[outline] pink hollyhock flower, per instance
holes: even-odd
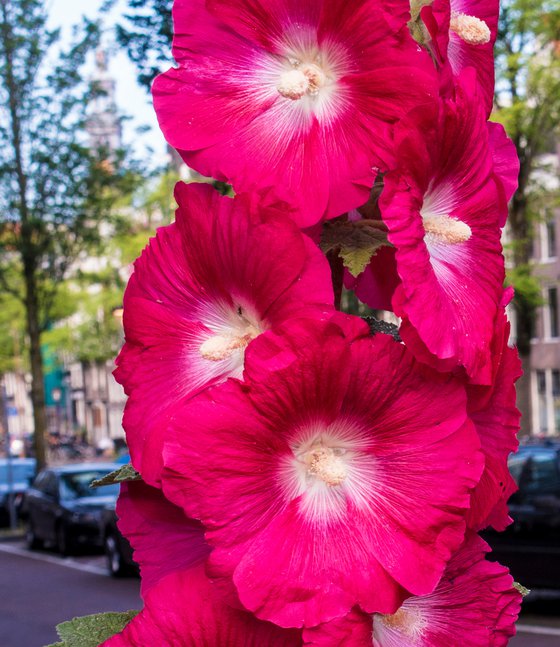
[[[457,98],[442,103],[440,122],[436,127],[429,118],[423,123],[421,114],[402,122],[396,136],[400,168],[385,175],[385,185],[379,201],[382,216],[389,229],[388,239],[396,248],[397,269],[401,282],[393,295],[393,310],[402,319],[401,336],[417,357],[441,370],[451,370],[462,364],[473,383],[491,383],[491,342],[495,316],[503,292],[504,268],[499,225],[507,208],[504,189],[497,178],[490,150],[487,126],[468,76],[457,89]]]
[[[118,503],[119,527],[134,547],[134,557],[141,567],[144,603],[144,609],[125,628],[121,633],[103,643],[103,647],[139,647],[172,645],[176,647],[200,647],[204,645],[211,647],[298,647],[302,645],[301,632],[282,629],[257,619],[249,613],[229,606],[225,602],[218,587],[212,584],[205,574],[204,563],[208,550],[200,524],[185,517],[182,511],[168,502],[159,491],[139,482],[125,485]]]
[[[384,9],[384,0],[312,0],[303,3],[292,0],[243,0],[233,3],[226,0],[174,0],[174,56],[179,65],[157,78],[153,86],[154,104],[163,133],[171,145],[177,148],[188,165],[205,175],[231,182],[237,192],[273,186],[298,207],[296,217],[300,226],[311,226],[323,217],[334,217],[365,202],[375,177],[374,166],[384,167],[392,160],[391,125],[413,107],[437,97],[437,76],[429,58],[412,40],[405,25],[394,27]]]
[[[162,464],[161,450],[166,427],[177,406],[206,388],[242,375],[245,347],[261,332],[288,319],[306,314],[316,316],[334,311],[329,265],[320,252],[280,210],[254,206],[252,197],[240,195],[233,199],[222,197],[209,186],[200,184],[177,184],[176,195],[179,206],[176,223],[161,229],[137,261],[124,298],[124,324],[126,343],[117,360],[115,375],[129,396],[123,421],[134,465],[149,484],[157,485]]]
[[[432,39],[429,46],[440,64],[448,63],[453,75],[458,77],[469,66],[476,70],[477,84],[483,98],[487,117],[492,110],[494,91],[494,61],[493,48],[497,36],[499,12],[499,0],[434,0],[434,2],[422,9],[421,16]]]
[[[406,348],[384,335],[366,338],[354,327],[346,337],[338,326],[299,321],[293,330],[287,322],[272,344],[268,333],[255,340],[247,352],[244,383],[231,381],[219,388],[219,395],[203,394],[176,414],[164,452],[163,488],[167,496],[208,528],[206,538],[214,549],[210,558],[212,575],[232,578],[243,605],[259,617],[283,626],[311,626],[344,614],[357,603],[367,610],[394,613],[409,593],[424,594],[433,591],[450,557],[462,542],[470,491],[479,480],[483,465],[476,433],[466,415],[465,390],[459,383],[416,363]],[[279,356],[290,360],[267,372],[274,358],[274,343]]]
[[[515,382],[522,375],[521,364],[516,350],[508,346],[510,327],[505,314],[502,310],[498,313],[492,348],[492,354],[494,366],[494,376],[491,387],[469,385],[467,389],[469,416],[475,425],[481,441],[482,450],[485,456],[485,468],[480,482],[474,490],[467,518],[467,525],[477,531],[491,524],[497,530],[504,530],[511,521],[507,508],[507,501],[517,487],[508,469],[507,460],[510,453],[517,451],[520,414],[515,405],[516,399]]]
[[[317,647],[332,647],[337,644],[346,647],[363,647],[368,644],[377,647],[491,647],[504,647],[515,633],[515,623],[520,610],[521,596],[513,586],[513,581],[507,568],[484,559],[490,547],[473,532],[451,560],[439,584],[432,594],[421,597],[409,597],[394,615],[366,614],[356,608],[347,616],[313,629],[304,630],[306,645]]]
[[[520,164],[515,146],[511,139],[508,138],[502,125],[500,124],[488,122],[489,142],[491,152],[494,166],[494,172],[499,181],[503,191],[505,203],[509,201],[517,189]],[[506,223],[507,213],[505,210],[500,221],[500,227],[504,227]]]

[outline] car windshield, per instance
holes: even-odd
[[[12,473],[12,478],[13,482],[27,482],[33,478],[35,471],[34,464],[23,464],[13,463],[11,467]],[[0,483],[7,483],[9,473],[7,463],[0,464]]]
[[[511,475],[518,486],[519,485],[519,481],[523,468],[529,457],[527,453],[523,452],[518,454],[511,455],[508,461],[508,465]]]
[[[108,496],[112,496],[116,497],[119,493],[119,485],[110,485],[99,488],[91,488],[90,485],[93,480],[100,479],[108,473],[107,471],[100,471],[93,470],[73,473],[65,473],[60,475],[60,490],[61,498],[65,500],[88,497]]]

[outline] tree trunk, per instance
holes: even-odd
[[[25,295],[25,303],[27,330],[29,341],[29,351],[32,380],[31,387],[31,397],[33,408],[34,430],[34,446],[37,463],[37,471],[43,468],[46,464],[45,440],[47,428],[45,401],[44,376],[41,349],[41,330],[39,320],[39,309],[36,277],[33,265],[24,259]]]

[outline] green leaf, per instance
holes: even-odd
[[[62,641],[47,647],[96,647],[106,640],[122,631],[127,624],[140,612],[133,610],[125,612],[113,612],[96,614],[74,618],[73,620],[61,623],[56,628],[58,634]]]
[[[379,248],[383,246],[390,246],[385,226],[380,220],[364,219],[355,222],[347,221],[334,221],[325,223],[322,232],[320,247],[324,253],[336,250],[344,265],[355,278],[363,272]]]
[[[110,485],[117,484],[128,481],[135,481],[142,480],[140,473],[136,471],[130,463],[129,463],[99,479],[93,480],[90,486],[95,488]]]
[[[526,597],[531,591],[519,583],[518,582],[514,582],[513,587],[524,597]]]

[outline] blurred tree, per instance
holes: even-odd
[[[108,215],[117,198],[127,186],[136,181],[136,176],[124,169],[122,152],[109,156],[107,151],[89,149],[85,138],[86,108],[93,90],[82,76],[82,67],[90,51],[98,45],[100,31],[98,23],[85,20],[81,26],[75,28],[72,42],[66,50],[60,46],[58,30],[47,29],[47,14],[43,0],[0,0],[0,202],[0,284],[2,291],[22,300],[24,308],[30,367],[32,378],[31,397],[33,402],[35,450],[39,468],[45,463],[44,437],[46,430],[45,398],[41,352],[41,336],[51,318],[59,286],[80,253],[100,240],[100,221]]]
[[[171,15],[173,0],[126,0],[131,13],[124,15],[125,23],[117,25],[117,39],[119,43],[126,51],[131,61],[137,66],[139,83],[149,91],[154,77],[165,68],[169,67],[172,61],[171,52],[171,44],[173,32]],[[108,5],[113,4],[110,0]]]
[[[75,307],[68,317],[59,316],[56,324],[44,334],[45,341],[56,354],[87,362],[103,362],[114,357],[122,344],[123,336],[121,316],[123,292],[130,273],[132,264],[155,233],[155,224],[162,225],[168,224],[173,218],[176,205],[173,198],[173,188],[178,179],[176,172],[167,171],[142,184],[130,195],[124,196],[109,236],[105,236],[97,252],[98,271],[85,271],[79,268],[65,281],[64,290]]]
[[[555,153],[560,131],[560,6],[556,0],[502,0],[496,51],[496,87],[494,119],[502,123],[515,144],[520,162],[519,187],[510,204],[508,226],[508,252],[512,268],[507,274],[516,291],[514,302],[517,324],[517,344],[523,363],[527,367],[537,305],[542,303],[540,284],[532,271],[531,259],[535,223],[548,216],[558,203],[558,191],[551,188],[550,177],[558,174],[558,169],[550,168],[546,153]],[[525,370],[525,378],[517,385],[521,409],[526,409],[529,401],[529,371]]]

